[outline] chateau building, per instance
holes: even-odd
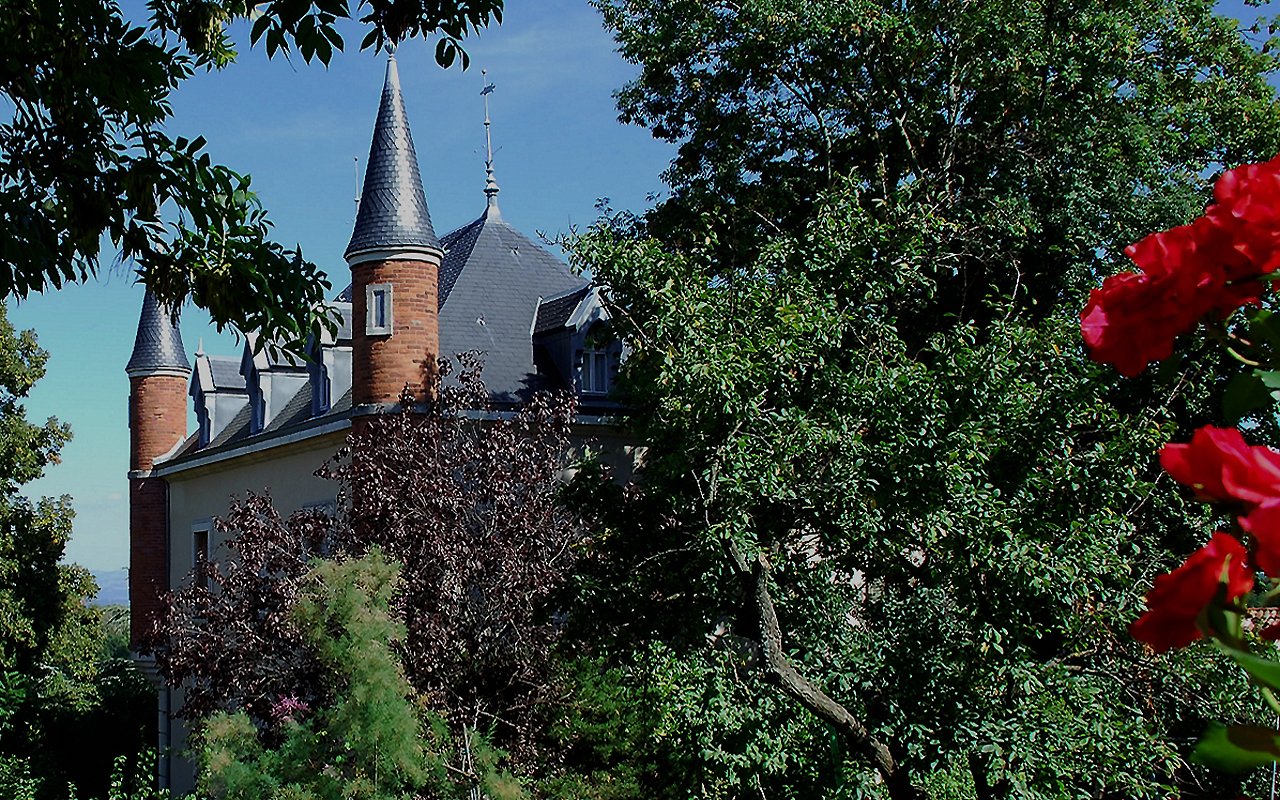
[[[130,381],[130,598],[134,644],[152,627],[165,593],[181,582],[199,560],[218,556],[213,520],[227,510],[231,496],[267,488],[281,512],[334,502],[336,486],[313,475],[362,417],[394,410],[405,385],[421,399],[439,354],[482,351],[485,381],[495,409],[515,407],[543,388],[569,390],[580,396],[579,434],[621,452],[628,448],[623,432],[609,423],[611,384],[622,350],[602,334],[608,318],[596,290],[555,256],[502,220],[490,147],[483,213],[476,220],[437,238],[429,211],[393,55],[389,60],[355,225],[346,254],[351,283],[332,303],[342,320],[337,332],[313,343],[306,363],[293,363],[256,349],[252,335],[237,358],[196,352],[189,360],[175,322],[148,292],[143,303],[133,354],[126,368]],[[159,689],[161,784],[179,793],[191,789],[193,774],[185,756],[186,730],[170,713],[180,707],[179,689]],[[194,404],[196,430],[187,432],[188,401]]]

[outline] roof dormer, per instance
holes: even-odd
[[[197,352],[189,395],[193,399],[198,426],[198,447],[206,447],[218,437],[245,407],[248,402],[247,390],[239,369],[239,359],[231,357],[216,357]]]
[[[300,390],[309,383],[306,364],[284,354],[270,354],[267,347],[257,348],[257,334],[248,334],[240,363],[240,373],[244,380],[250,412],[249,431],[250,435],[258,434],[268,429],[297,397]]]
[[[334,301],[331,305],[339,315],[339,326],[335,334],[323,329],[318,340],[313,337],[308,345],[309,360],[307,368],[311,389],[311,416],[318,416],[329,411],[335,401],[351,389],[352,348],[351,302]]]
[[[613,405],[611,399],[615,378],[625,355],[625,347],[613,333],[609,321],[609,316],[598,287],[585,285],[539,301],[534,317],[531,334],[535,345],[552,365],[563,385],[577,393],[584,403]]]

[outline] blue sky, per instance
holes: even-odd
[[[502,24],[468,41],[472,69],[444,71],[434,64],[429,46],[419,41],[404,44],[396,55],[433,221],[440,234],[476,218],[484,208],[484,142],[481,67],[497,87],[491,98],[496,169],[504,218],[526,233],[556,234],[593,221],[597,198],[609,197],[614,208],[640,210],[665,187],[659,176],[674,152],[642,129],[619,125],[611,94],[635,73],[616,54],[596,12],[582,0],[512,0]],[[349,51],[336,54],[329,68],[266,58],[264,51],[243,46],[239,61],[222,72],[196,75],[172,97],[171,135],[206,136],[212,157],[253,177],[254,186],[270,210],[280,243],[301,245],[306,255],[328,272],[336,290],[345,286],[347,273],[342,256],[354,220],[354,156],[362,171],[383,81],[386,57],[353,50],[363,33],[354,27],[344,32]],[[29,417],[40,421],[51,415],[73,426],[74,438],[46,477],[29,487],[28,495],[72,495],[77,517],[66,557],[100,573],[127,565],[127,380],[123,370],[131,350],[142,295],[126,268],[106,269],[97,281],[9,303],[10,318],[19,328],[34,328],[50,357],[47,374],[26,403]],[[189,353],[203,340],[206,352],[231,354],[239,351],[232,337],[215,333],[199,309],[187,308],[181,322]],[[141,3],[125,4],[126,13],[142,19]]]

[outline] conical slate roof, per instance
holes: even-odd
[[[146,290],[132,354],[125,371],[131,376],[140,376],[162,372],[180,371],[189,373],[191,368],[185,352],[179,328],[175,320],[164,310],[151,291]]]
[[[365,251],[392,249],[407,250],[421,249],[440,250],[440,242],[433,229],[402,95],[395,57],[388,59],[386,78],[374,132],[354,231],[344,256],[349,259]]]

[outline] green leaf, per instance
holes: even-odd
[[[256,44],[273,22],[272,18],[266,15],[261,15],[254,23],[251,30],[251,43]]]
[[[1225,726],[1213,722],[1200,740],[1190,758],[1195,762],[1227,772],[1241,772],[1280,761],[1280,735],[1274,730],[1259,726]]]
[[[442,38],[437,43],[435,50],[435,58],[438,64],[446,69],[451,66],[456,56],[452,48],[451,42],[447,39]]]
[[[1270,389],[1278,387],[1269,385],[1267,376],[1275,376],[1269,380],[1280,379],[1280,373],[1265,373],[1256,371],[1238,373],[1229,383],[1223,395],[1222,408],[1226,422],[1233,424],[1256,410],[1267,407],[1272,403],[1272,394]]]
[[[1280,318],[1271,311],[1264,309],[1258,309],[1250,312],[1248,325],[1251,338],[1267,342],[1274,348],[1280,348]]]
[[[1273,390],[1280,389],[1280,371],[1269,371],[1255,370],[1255,374],[1266,387]]]
[[[1280,663],[1243,651],[1234,648],[1224,647],[1223,649],[1259,684],[1275,689],[1280,689]]]

